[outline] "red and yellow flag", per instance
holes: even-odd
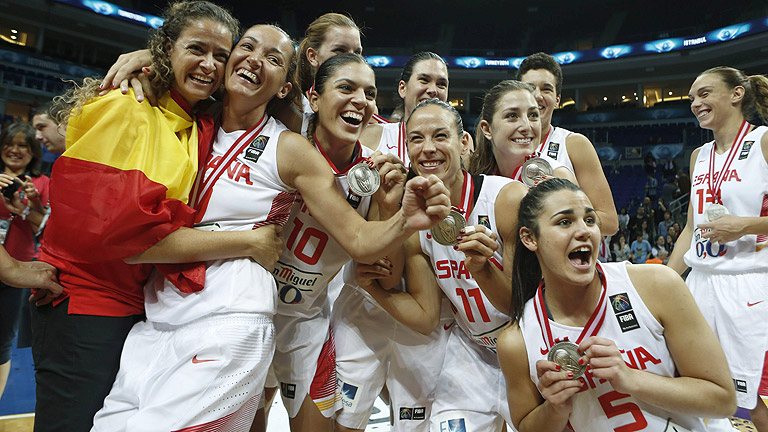
[[[143,294],[137,288],[148,278],[151,266],[126,265],[122,260],[142,252],[181,226],[193,226],[195,211],[186,204],[198,169],[198,128],[183,100],[170,92],[160,99],[158,108],[136,101],[133,93],[122,95],[118,90],[87,102],[79,114],[72,116],[67,128],[67,150],[54,165],[51,182],[51,214],[44,236],[41,259],[51,263],[61,270],[60,278],[71,298],[70,313],[77,313],[77,304],[91,304],[93,296],[112,299],[113,306],[123,312],[111,313],[93,305],[85,307],[93,314],[122,315],[129,311],[143,313]],[[180,290],[191,291],[202,288],[204,273],[199,273],[190,280],[176,276]],[[164,273],[178,273],[178,266],[157,266]]]

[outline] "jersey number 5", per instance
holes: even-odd
[[[630,432],[643,430],[648,425],[640,408],[635,403],[629,402],[615,404],[613,403],[629,397],[629,395],[617,392],[615,390],[598,397],[598,401],[609,419],[622,414],[629,413],[634,417],[634,422],[629,424],[614,428],[614,432]]]

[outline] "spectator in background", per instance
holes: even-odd
[[[66,124],[60,124],[57,119],[57,115],[53,113],[52,109],[54,105],[53,102],[48,102],[40,107],[36,114],[32,117],[32,125],[36,131],[35,137],[45,148],[50,155],[44,155],[44,161],[47,165],[44,169],[45,172],[50,172],[51,166],[53,162],[58,156],[65,151],[66,147],[65,139],[66,135]],[[52,159],[45,157],[53,155]]]
[[[650,177],[655,173],[657,166],[657,162],[655,158],[651,152],[648,152],[644,159],[644,166],[646,174]]]
[[[653,221],[653,226],[655,227],[664,219],[664,215],[667,210],[667,207],[664,200],[662,198],[658,198],[656,204],[656,209],[653,211],[651,220]]]
[[[667,158],[667,159],[662,166],[662,171],[663,179],[668,180],[672,178],[676,175],[677,171],[677,166],[672,158]]]
[[[657,192],[658,182],[654,176],[648,173],[647,180],[645,186],[645,195],[651,199],[655,199]]]
[[[666,209],[663,214],[663,220],[658,223],[657,228],[657,235],[667,238],[668,230],[673,223],[671,217],[671,213]]]
[[[665,243],[665,237],[660,235],[657,235],[655,243],[652,248],[652,255],[655,257],[659,257],[660,253],[663,251],[667,251],[667,249]]]
[[[666,246],[669,251],[674,250],[675,242],[675,241],[672,236],[673,235],[668,234],[666,237],[665,242]]]
[[[630,219],[630,217],[627,212],[627,208],[625,207],[621,207],[621,208],[618,215],[619,227],[619,231],[622,233],[626,233],[629,225]]]
[[[633,241],[630,247],[631,251],[631,261],[636,264],[640,264],[645,263],[648,257],[652,250],[650,243],[644,239],[642,233],[637,232],[635,236],[635,241]]]
[[[639,235],[643,237],[642,238],[650,243],[655,237],[655,231],[653,225],[647,220],[643,220],[637,228],[636,227],[635,236]]]
[[[48,202],[48,194],[49,178],[40,173],[42,153],[41,145],[35,138],[35,131],[28,123],[15,123],[3,129],[0,135],[0,188],[19,187],[10,200],[7,196],[1,197],[5,206],[0,208],[0,240],[12,258],[22,262],[31,261],[35,253],[34,234],[38,228],[29,217],[32,203]],[[17,331],[22,302],[27,292],[0,282],[0,396],[4,389],[10,369],[10,354],[12,342]]]
[[[633,233],[639,228],[642,222],[648,220],[647,211],[644,205],[641,204],[637,209],[635,217],[630,219],[629,227],[629,231],[632,235],[634,237]]]
[[[680,196],[680,189],[678,186],[678,180],[675,176],[667,180],[662,187],[662,198],[666,203],[670,203],[675,199]]]
[[[615,237],[619,240],[613,243],[613,254],[615,261],[620,262],[629,260],[631,252],[629,244],[627,244],[625,234],[619,234]]]
[[[647,217],[648,217],[649,223],[653,223],[655,225],[656,212],[653,207],[653,203],[651,197],[649,196],[645,196],[642,204],[645,208],[645,212]]]

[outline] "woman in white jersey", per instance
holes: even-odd
[[[440,298],[444,293],[451,302],[457,324],[450,332],[445,359],[437,386],[431,417],[432,430],[447,430],[454,425],[463,425],[463,430],[474,431],[498,430],[510,421],[502,377],[495,353],[496,340],[499,332],[509,321],[509,317],[495,306],[484,293],[509,286],[509,278],[502,272],[503,257],[508,251],[503,239],[508,236],[514,237],[514,211],[528,188],[520,182],[497,176],[471,175],[461,167],[461,151],[469,143],[457,111],[443,102],[433,99],[417,104],[406,125],[413,170],[418,174],[433,173],[442,179],[450,191],[454,214],[469,226],[462,231],[442,236],[437,232],[423,231],[409,239],[404,246],[404,257],[393,256],[396,278],[404,268],[408,292],[384,289],[399,281],[391,277],[377,281],[372,279],[383,275],[374,268],[357,278],[381,305],[401,322],[427,335],[439,324]]]
[[[276,379],[273,385],[279,384],[284,403],[291,419],[292,430],[320,430],[333,427],[332,417],[337,408],[334,336],[329,326],[328,283],[351,258],[349,249],[332,238],[332,232],[323,221],[323,215],[308,211],[303,193],[293,205],[283,236],[286,246],[273,271],[278,287],[278,307],[275,322],[277,334],[277,348],[272,368]],[[309,134],[319,156],[324,160],[324,168],[336,178],[335,195],[347,201],[347,207],[361,216],[385,220],[398,211],[405,177],[402,165],[396,157],[377,154],[358,143],[359,134],[373,112],[376,90],[373,70],[359,54],[349,53],[334,56],[324,62],[317,71],[314,87],[308,102],[316,113],[310,121]],[[355,187],[361,172],[365,173],[369,164],[382,166],[372,173],[382,185],[374,196],[360,196]],[[369,239],[381,241],[375,233],[365,233]],[[358,170],[360,164],[366,165],[366,170]]]
[[[736,387],[739,406],[750,410],[752,419],[759,431],[768,431],[768,409],[757,397],[765,353],[768,348],[768,247],[768,177],[768,128],[754,126],[750,121],[758,123],[768,118],[768,78],[759,75],[748,77],[741,71],[727,67],[717,67],[703,72],[694,82],[690,90],[691,109],[703,129],[712,129],[715,139],[692,152],[690,167],[692,182],[687,222],[676,244],[668,265],[680,273],[691,267],[687,283],[705,317],[716,333],[725,351]]]
[[[560,103],[563,75],[560,65],[554,57],[541,51],[526,57],[520,64],[516,79],[534,86],[536,99],[539,105],[541,120],[541,139],[536,151],[558,161],[573,171],[581,186],[594,204],[602,224],[600,232],[604,235],[613,235],[619,227],[618,218],[611,191],[597,154],[591,142],[585,136],[551,124],[553,113]]]
[[[726,417],[735,409],[735,397],[723,352],[679,276],[661,266],[597,262],[598,246],[601,239],[597,214],[585,193],[569,181],[553,179],[533,187],[520,204],[518,219],[519,236],[512,265],[514,298],[511,315],[516,322],[504,330],[498,341],[498,357],[506,380],[510,409],[515,427],[520,431],[677,431],[731,430],[707,427],[701,417]]]
[[[224,425],[225,430],[249,430],[274,348],[275,281],[268,270],[244,258],[208,262],[206,289],[194,295],[183,293],[159,277],[145,289],[148,322],[137,324],[129,337],[116,384],[96,418],[95,430],[181,430]],[[250,28],[235,46],[226,70],[226,94],[214,147],[190,199],[198,210],[200,229],[243,231],[267,224],[284,224],[296,193],[300,193],[307,206],[351,255],[372,262],[415,230],[447,213],[443,186],[437,179],[420,179],[407,185],[402,209],[386,222],[366,223],[338,194],[332,173],[323,168],[324,159],[302,136],[290,132],[266,113],[269,102],[287,97],[294,85],[287,79],[294,64],[293,43],[283,31],[273,26],[263,25]],[[346,117],[352,111],[364,118],[371,85],[351,85],[351,95],[344,107],[336,107],[336,117]],[[365,239],[368,233],[380,240],[375,245]]]
[[[428,431],[431,406],[453,317],[446,300],[441,324],[430,335],[424,335],[398,322],[353,282],[353,265],[349,264],[344,277],[346,283],[332,307],[332,320],[336,342],[337,373],[341,395],[341,407],[336,416],[336,429],[340,431],[363,430],[368,422],[375,401],[385,385],[393,411],[393,430],[398,431]],[[408,166],[409,162],[406,145],[405,122],[416,104],[423,100],[434,98],[446,101],[448,88],[448,69],[443,59],[433,52],[421,52],[412,56],[405,65],[398,86],[398,95],[402,98],[406,114],[400,123],[373,125],[366,127],[361,137],[361,143],[384,154],[395,155]],[[379,269],[389,271],[388,261],[380,264]],[[462,151],[462,158],[469,155],[466,146]]]

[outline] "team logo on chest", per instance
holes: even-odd
[[[262,154],[268,142],[270,137],[263,135],[259,135],[251,142],[245,151],[244,158],[255,163],[256,163]]]
[[[738,160],[743,160],[747,158],[752,146],[753,146],[754,142],[755,141],[748,141],[743,143],[741,151],[739,155]]]
[[[550,142],[547,151],[547,156],[553,159],[557,159],[557,156],[559,151],[560,143]]]
[[[485,215],[479,215],[478,218],[478,224],[482,225],[489,229],[490,231],[491,227],[489,219],[489,216]]]
[[[609,297],[610,302],[622,332],[625,332],[640,328],[639,324],[632,308],[632,306],[628,296],[626,293],[621,293]]]

